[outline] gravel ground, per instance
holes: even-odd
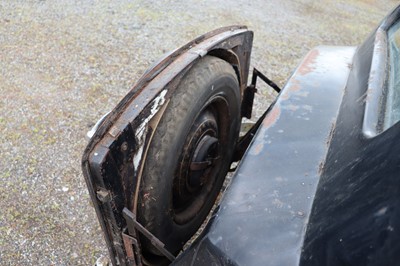
[[[149,65],[164,53],[188,41],[198,35],[218,27],[234,24],[245,24],[255,31],[255,37],[252,64],[282,85],[307,51],[314,46],[321,44],[344,45],[358,45],[398,1],[381,0],[323,1],[317,3],[311,0],[277,1],[253,0],[221,1],[102,1],[98,0],[76,1],[61,0],[55,1],[24,1],[0,0],[0,133],[0,265],[92,265],[99,256],[107,254],[101,231],[89,198],[80,167],[80,157],[86,144],[85,133],[101,115],[110,110],[124,95]],[[256,106],[260,113],[269,95],[262,90]]]

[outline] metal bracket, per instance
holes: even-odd
[[[136,216],[130,210],[125,207],[123,210],[123,215],[127,223],[129,235],[127,235],[126,239],[132,241],[131,243],[136,247],[139,247],[139,244],[137,242],[137,238],[131,236],[136,236],[136,232],[135,229],[142,233],[146,238],[150,240],[151,244],[167,258],[172,262],[176,258],[165,248],[165,244],[163,243],[155,236],[139,223],[136,220]],[[133,253],[132,248],[129,252],[128,249],[127,248],[127,253],[133,255]],[[124,242],[125,244],[125,240],[124,238]],[[128,257],[129,259],[129,254],[128,255]],[[140,252],[140,250],[137,251]],[[126,243],[125,246],[126,248]],[[137,264],[140,265],[142,264]]]
[[[127,254],[128,262],[130,266],[141,266],[143,265],[141,261],[140,252],[140,246],[136,238],[133,237],[125,233],[122,233],[122,237],[125,248]]]
[[[254,98],[255,93],[257,92],[256,85],[258,77],[278,93],[282,90],[276,84],[255,68],[254,67],[253,71],[251,84],[245,89],[244,94],[242,106],[242,117],[251,118],[252,109]],[[272,105],[270,105],[260,118],[257,121],[247,132],[244,136],[240,138],[236,146],[234,155],[233,162],[239,161],[243,156],[255,134],[269,110],[270,110]]]
[[[252,109],[254,100],[254,96],[257,91],[256,85],[257,83],[257,78],[259,78],[262,80],[273,89],[274,89],[278,94],[281,90],[278,85],[268,78],[262,73],[255,68],[253,70],[251,83],[244,91],[242,104],[241,109],[242,117],[246,117],[246,118],[250,119],[252,114]]]
[[[272,88],[278,93],[282,90],[280,88],[278,85],[268,78],[262,73],[255,68],[253,69],[252,82],[251,84],[254,85],[255,88],[256,86],[257,77],[261,78],[264,82]]]

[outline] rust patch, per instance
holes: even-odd
[[[294,79],[290,84],[288,90],[290,92],[296,92],[300,90],[301,88],[300,82],[298,80]]]
[[[262,150],[264,145],[263,142],[261,142],[257,144],[254,149],[252,153],[255,155],[261,154],[260,153]]]
[[[265,130],[275,124],[276,122],[279,118],[281,113],[281,109],[279,105],[276,105],[267,115],[263,121],[262,124],[261,131],[261,135],[264,135]],[[264,147],[265,142],[263,138],[263,137],[259,138],[256,138],[252,148],[250,150],[250,154],[255,155],[256,155],[260,154]]]
[[[289,98],[289,94],[285,92],[286,93],[283,93],[280,97],[281,100],[287,100]]]
[[[280,97],[280,99],[285,100],[287,100],[290,96],[293,93],[297,92],[301,90],[301,85],[300,81],[297,80],[293,78],[288,84],[284,92]]]
[[[315,70],[315,62],[320,53],[319,52],[316,48],[309,53],[303,62],[298,69],[298,73],[301,75],[305,75]]]
[[[279,105],[276,105],[266,117],[263,122],[263,128],[268,128],[275,124],[278,119],[279,118],[281,113],[281,109]]]

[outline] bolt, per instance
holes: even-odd
[[[123,142],[121,146],[121,150],[123,151],[127,151],[128,149],[128,143],[127,142]]]
[[[109,191],[103,188],[100,188],[96,193],[97,197],[99,200],[100,201],[104,203],[109,202],[111,200],[111,196]]]

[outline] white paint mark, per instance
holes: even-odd
[[[144,146],[144,142],[147,130],[147,127],[149,122],[154,116],[158,111],[165,101],[165,96],[168,90],[164,89],[153,101],[152,103],[151,112],[149,116],[145,119],[143,121],[139,127],[138,128],[135,134],[137,136],[139,143],[138,142],[139,148],[136,155],[134,156],[133,161],[134,167],[137,171],[137,169],[142,158]]]

